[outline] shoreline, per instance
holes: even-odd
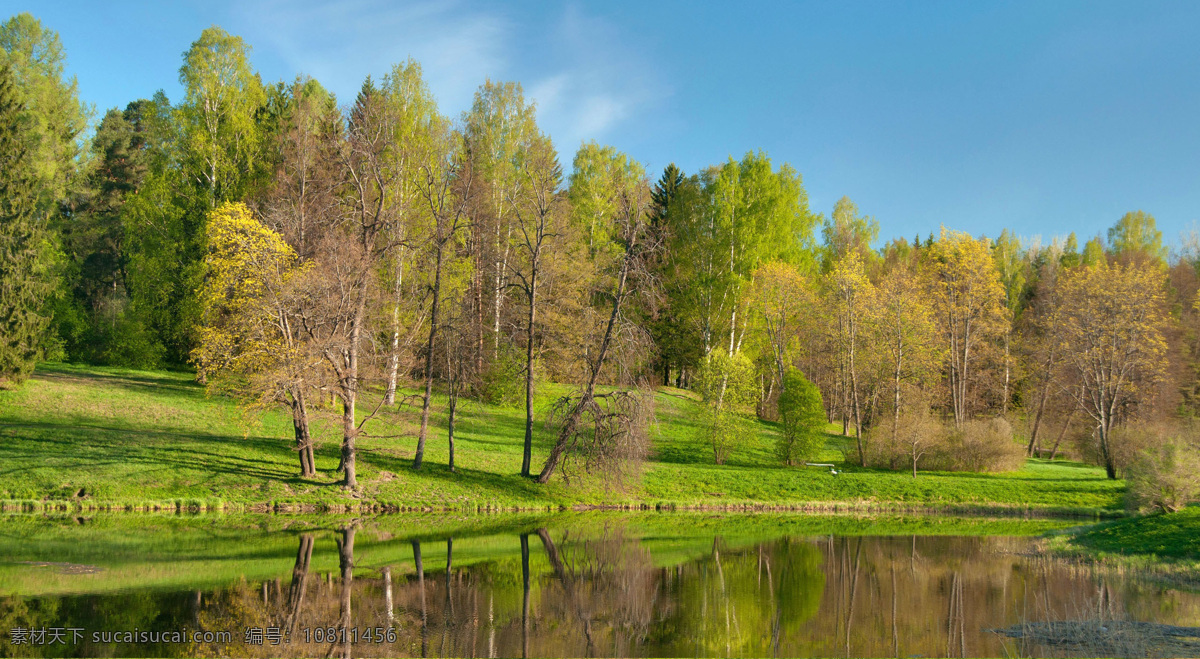
[[[956,503],[948,504],[869,501],[765,502],[734,501],[708,504],[669,501],[649,503],[510,505],[486,504],[474,505],[408,505],[379,501],[342,504],[277,501],[252,503],[237,503],[220,500],[177,499],[147,502],[44,500],[0,500],[0,513],[42,514],[46,513],[203,514],[317,515],[354,513],[395,514],[399,513],[504,515],[509,514],[601,511],[608,512],[702,512],[725,513],[900,514],[939,515],[970,517],[1022,517],[1032,519],[1089,519],[1097,521],[1125,518],[1129,516],[1125,510],[1060,506],[1026,506],[996,503]]]

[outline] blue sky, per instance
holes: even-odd
[[[368,73],[377,76],[410,55],[420,61],[444,113],[458,117],[483,79],[518,80],[539,105],[539,117],[567,164],[582,139],[612,144],[657,172],[671,160],[689,172],[759,147],[802,172],[813,209],[828,214],[837,198],[847,194],[881,223],[883,237],[925,235],[942,225],[995,236],[1005,226],[1026,237],[1101,233],[1127,211],[1141,209],[1154,214],[1169,243],[1200,220],[1200,9],[1200,3],[1024,2],[549,3],[395,2],[364,0],[333,2],[0,2],[3,16],[28,10],[60,34],[83,98],[102,111],[161,89],[178,99],[181,54],[206,26],[216,24],[248,40],[255,66],[268,82],[310,73],[348,102]]]

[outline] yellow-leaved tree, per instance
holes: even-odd
[[[1102,260],[1095,264],[1067,271],[1061,277],[1060,353],[1065,367],[1061,383],[1071,391],[1081,410],[1093,419],[1097,427],[1099,452],[1109,478],[1117,478],[1112,431],[1140,403],[1145,403],[1166,368],[1166,349],[1165,272],[1153,262],[1109,266]]]
[[[305,393],[311,366],[305,356],[295,312],[302,298],[295,284],[305,268],[297,264],[297,255],[279,234],[265,227],[243,203],[225,203],[210,212],[207,230],[206,279],[199,292],[202,314],[199,342],[191,357],[206,375],[209,390],[231,394],[259,410],[283,403],[291,409],[302,477],[316,475]]]
[[[1005,295],[991,252],[990,242],[986,238],[976,239],[965,233],[943,229],[940,238],[930,250],[933,261],[931,290],[935,316],[947,355],[948,385],[951,392],[951,406],[956,426],[960,426],[970,418],[974,405],[972,382],[976,379],[983,357],[1005,332],[1008,321],[1004,305]]]
[[[864,362],[863,356],[867,335],[865,331],[868,312],[874,304],[875,289],[867,277],[862,259],[858,252],[850,251],[835,263],[825,278],[825,285],[834,320],[831,329],[838,356],[838,367],[841,393],[844,430],[847,413],[853,415],[860,464],[866,465],[862,437],[863,421],[862,378]]]

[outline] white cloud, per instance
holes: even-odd
[[[537,78],[527,87],[529,94],[538,104],[539,123],[550,132],[565,159],[581,142],[589,140],[606,141],[625,121],[663,101],[662,87],[654,78],[654,73],[639,49],[628,42],[613,25],[602,19],[585,15],[577,6],[567,6],[554,30],[549,47],[557,67]]]
[[[349,102],[368,73],[378,77],[410,56],[420,62],[427,82],[444,111],[455,113],[469,106],[475,88],[486,78],[500,76],[508,62],[506,49],[512,26],[503,15],[469,9],[456,2],[420,2],[400,5],[380,0],[290,2],[275,0],[260,5],[246,6],[239,17],[247,23],[246,33],[252,42],[270,48],[297,71],[307,73],[338,92],[341,103]]]
[[[641,51],[611,23],[570,4],[557,15],[528,10],[519,15],[514,7],[476,6],[463,1],[395,3],[378,0],[268,0],[234,9],[235,30],[256,46],[256,53],[274,55],[290,71],[312,75],[337,94],[341,103],[350,103],[367,73],[378,77],[410,56],[421,63],[424,75],[443,112],[455,118],[469,108],[476,88],[487,79],[521,81],[529,99],[537,103],[539,124],[552,136],[567,162],[582,140],[610,140],[621,127],[630,127],[634,118],[664,99],[663,89]]]

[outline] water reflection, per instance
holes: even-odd
[[[738,537],[649,534],[619,523],[584,524],[469,537],[393,537],[352,521],[332,530],[285,534],[295,548],[293,564],[269,578],[237,578],[215,587],[182,590],[147,586],[120,593],[37,594],[0,596],[0,634],[15,628],[59,627],[92,630],[200,630],[231,633],[231,641],[191,641],[179,644],[98,644],[89,637],[77,644],[14,645],[11,635],[0,640],[0,656],[418,656],[422,657],[661,656],[1071,656],[1113,653],[1195,655],[1200,647],[1147,622],[1192,627],[1200,623],[1200,596],[1124,577],[1104,576],[1086,568],[1026,555],[1029,540],[1001,537]],[[1107,633],[1120,636],[1104,646]],[[356,553],[356,538],[367,542]]]

